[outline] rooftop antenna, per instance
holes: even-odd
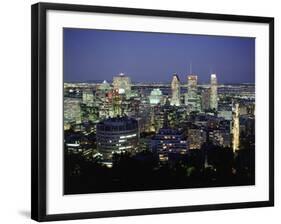
[[[192,62],[190,62],[189,65],[189,70],[191,71],[189,71],[191,75],[192,73]]]

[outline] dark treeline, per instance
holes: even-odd
[[[235,155],[230,148],[220,148],[216,146],[204,144],[201,150],[192,150],[186,155],[181,156],[170,154],[168,163],[160,163],[157,155],[149,151],[144,151],[135,155],[131,155],[127,153],[116,155],[114,156],[112,169],[102,165],[98,159],[94,160],[89,160],[79,154],[73,154],[65,153],[64,157],[64,194],[97,193],[148,190],[172,189],[189,188],[250,185],[255,184],[255,156],[254,149],[250,148],[239,150]]]

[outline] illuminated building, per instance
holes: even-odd
[[[155,124],[155,131],[158,132],[160,128],[164,127],[163,126],[164,120],[164,114],[163,107],[161,106],[157,107],[159,106],[155,106],[154,109],[155,118],[154,116]]]
[[[242,134],[245,136],[247,136],[254,135],[255,131],[255,120],[254,116],[250,115],[241,115],[239,112],[239,121],[240,135],[240,139]],[[240,109],[240,107],[238,108]],[[240,112],[240,110],[238,111]]]
[[[98,112],[99,114],[99,118],[101,119],[110,118],[108,117],[113,117],[114,114],[113,111],[112,98],[109,98],[107,97],[103,99],[99,102]]]
[[[97,88],[95,95],[97,99],[101,100],[105,100],[106,98],[111,97],[108,95],[112,94],[112,89],[108,82],[105,79]]]
[[[223,111],[218,111],[218,117],[224,118],[226,120],[232,120],[232,111],[230,110],[221,110]]]
[[[218,102],[217,87],[217,79],[216,74],[211,74],[210,89],[210,109],[215,110],[217,110],[218,106]]]
[[[117,90],[113,90],[112,97],[113,113],[113,117],[121,116],[122,115],[121,104],[121,99],[120,95]]]
[[[129,78],[124,76],[122,73],[119,77],[114,77],[114,85],[113,90],[110,85],[110,84],[105,81],[104,80],[102,84],[100,84],[96,93],[97,97],[99,101],[99,110],[100,118],[103,119],[111,117],[115,117],[124,115],[125,114],[130,114],[131,112],[129,107],[130,105],[130,101],[126,100],[126,91],[130,91],[131,86],[126,86],[126,84],[130,83]]]
[[[131,98],[130,100],[126,100],[123,104],[125,103],[126,106],[124,110],[124,114],[125,114],[130,117],[138,117],[140,113],[140,99],[136,98]]]
[[[218,109],[218,113],[217,116],[221,118],[225,118],[223,119],[230,121],[232,120],[232,106],[228,104],[224,105],[219,105]]]
[[[189,106],[191,111],[200,111],[200,100],[197,93],[197,83],[198,77],[195,75],[188,75],[187,80],[188,78],[188,84],[187,82],[188,89],[187,93],[185,95],[185,105]]]
[[[113,109],[113,91],[111,87],[107,81],[105,80],[99,85],[98,86],[96,91],[95,100],[96,105],[98,108],[99,118],[102,119],[103,119],[114,116]]]
[[[81,117],[84,123],[85,122],[90,122],[88,121],[95,122],[99,120],[98,118],[99,112],[99,111],[98,107],[90,105],[84,104],[84,103],[80,105],[81,109]]]
[[[232,102],[229,100],[225,101],[227,100],[223,100],[219,103],[218,107],[217,116],[220,118],[222,118],[228,121],[232,121]]]
[[[114,153],[131,152],[136,152],[138,145],[139,136],[138,127],[138,121],[132,118],[124,117],[116,117],[114,118],[110,118],[102,121],[97,124],[97,132],[96,136],[97,140],[97,147],[98,151],[102,154],[105,161],[110,161]]]
[[[80,106],[81,100],[77,98],[64,98],[64,125],[65,127],[69,126],[67,124],[73,123],[71,124],[77,124],[81,123],[81,108]]]
[[[226,130],[222,130],[218,129],[216,130],[212,130],[214,131],[209,132],[209,139],[214,145],[224,147],[230,147],[231,145],[231,139],[230,132]]]
[[[150,113],[150,123],[149,132],[155,132],[156,128],[155,130],[155,113],[153,107]]]
[[[245,146],[248,149],[254,148],[255,146],[255,117],[251,115],[241,115],[241,113],[239,117],[240,139],[240,149],[245,149]],[[240,104],[239,105],[240,107]]]
[[[204,130],[196,128],[192,128],[188,129],[188,134],[189,148],[192,149],[200,149],[204,142],[205,144],[206,140],[206,132]]]
[[[89,106],[93,105],[94,99],[93,91],[90,89],[83,89],[82,97],[82,101],[84,105],[85,104]]]
[[[179,78],[177,74],[174,74],[172,80],[171,85],[171,89],[172,93],[171,102],[170,104],[173,106],[179,106],[180,104],[180,82]]]
[[[162,92],[158,87],[157,89],[153,89],[151,92],[150,96],[149,97],[149,101],[151,105],[155,105],[159,104],[162,100]]]
[[[239,114],[242,115],[250,115],[248,114],[254,115],[255,105],[256,104],[252,101],[243,100],[245,101],[241,102],[240,101],[239,108]]]
[[[150,121],[151,106],[150,106],[147,98],[143,98],[140,100],[139,109],[139,113],[138,115],[140,118],[141,119],[140,132],[149,132],[151,122]]]
[[[130,98],[131,94],[131,82],[130,78],[126,76],[122,73],[120,73],[119,76],[117,76],[113,77],[113,86],[114,90],[118,90],[117,91],[120,95],[124,95],[127,97],[125,98]]]
[[[141,132],[157,132],[163,125],[163,118],[164,116],[163,107],[159,105],[155,105],[152,107],[148,105],[150,107],[144,107],[142,110],[140,117],[142,118],[143,127],[140,127]]]
[[[232,126],[232,147],[234,152],[238,150],[239,150],[240,139],[240,135],[239,118],[239,104],[237,103],[236,102],[233,109]]]
[[[161,162],[168,161],[169,159],[169,154],[186,154],[188,150],[188,143],[185,137],[184,138],[184,133],[176,129],[172,129],[167,127],[162,127],[158,132],[151,140],[151,147],[152,151],[157,153]]]
[[[99,88],[98,88],[100,91],[107,92],[112,89],[111,88],[111,87],[109,83],[105,80],[101,83],[103,84],[100,84]]]
[[[204,89],[203,91],[202,89],[201,96],[201,105],[202,111],[206,111],[210,109],[210,90],[208,89]]]

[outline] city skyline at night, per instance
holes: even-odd
[[[153,190],[208,187],[255,185],[255,177],[255,40],[250,38],[173,34],[77,29],[64,28],[64,111],[64,194],[74,194]]]
[[[198,75],[198,83],[201,84],[209,83],[209,75],[214,72],[220,76],[220,83],[228,84],[251,83],[255,83],[255,39],[243,37],[209,36],[200,35],[155,33],[85,29],[64,28],[64,82],[84,82],[101,81],[106,80],[111,82],[112,77],[120,73],[124,73],[131,77],[132,83],[143,82],[158,82],[169,83],[171,74],[177,73],[181,82],[185,83],[187,74],[192,73]]]

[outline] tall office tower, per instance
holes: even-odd
[[[232,147],[234,152],[238,150],[239,150],[239,146],[240,140],[239,141],[240,136],[239,119],[239,104],[237,103],[236,102],[233,109],[232,126]]]
[[[212,109],[217,110],[218,106],[217,91],[217,79],[216,74],[211,74],[211,81],[210,85],[211,83],[210,92],[210,109]]]
[[[197,94],[197,82],[198,78],[197,75],[188,75],[187,80],[188,78],[188,84],[187,82],[188,89],[187,93],[185,95],[185,105],[189,106],[192,112],[193,111],[200,111],[200,100],[198,95]]]
[[[151,108],[150,115],[150,123],[149,132],[155,132],[156,131],[155,126],[155,113],[154,108]]]
[[[180,105],[180,82],[179,78],[177,74],[174,74],[172,79],[171,86],[172,96],[171,101],[171,105],[178,106]]]
[[[121,100],[120,95],[117,90],[113,90],[112,98],[113,110],[113,117],[121,116],[122,115],[121,104]]]
[[[94,98],[93,91],[90,89],[83,89],[82,97],[82,101],[84,105],[85,104],[88,106],[92,106],[94,102]]]
[[[202,111],[205,111],[210,109],[210,90],[206,88],[207,89],[202,90],[201,95],[201,105]]]
[[[95,95],[96,100],[103,101],[105,101],[107,97],[111,94],[112,94],[112,89],[109,83],[108,84],[106,80],[105,80],[99,85],[98,86],[96,90]]]
[[[131,94],[131,79],[127,76],[126,76],[122,73],[121,73],[117,76],[113,77],[113,89],[116,90],[117,90],[120,95],[124,95],[127,97],[125,98],[130,98]]]
[[[95,95],[96,104],[98,108],[99,116],[100,119],[106,119],[104,118],[114,117],[113,108],[113,91],[109,83],[105,80],[99,85],[98,86]]]

